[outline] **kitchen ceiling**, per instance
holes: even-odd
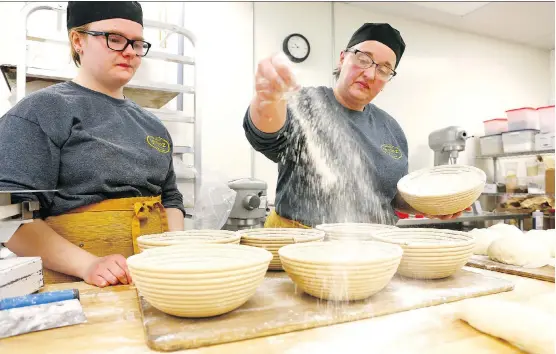
[[[348,4],[369,10],[397,16],[404,18],[447,27],[467,32],[522,44],[551,51],[555,46],[555,2],[476,2],[464,1],[462,2],[347,2]]]

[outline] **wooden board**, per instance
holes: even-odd
[[[227,314],[211,318],[199,319],[180,318],[168,315],[154,308],[139,294],[139,301],[147,344],[152,350],[169,351],[188,349],[273,335],[384,315],[456,301],[463,299],[513,290],[513,284],[506,280],[487,276],[469,271],[461,270],[453,276],[438,280],[414,280],[396,276],[386,288],[364,301],[350,302],[330,302],[317,299],[301,292],[287,276],[284,272],[269,272],[253,297],[241,307]]]
[[[555,268],[548,265],[544,267],[535,269],[509,265],[497,262],[492,260],[487,256],[473,255],[468,262],[467,265],[473,267],[520,276],[547,281],[555,283]]]

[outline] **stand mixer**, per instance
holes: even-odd
[[[236,191],[235,203],[225,224],[222,229],[232,231],[236,231],[244,229],[257,228],[262,228],[265,222],[268,204],[267,201],[267,183],[261,180],[250,178],[242,178],[228,182],[228,187]]]
[[[451,126],[434,131],[429,134],[429,146],[434,152],[434,166],[453,164],[456,164],[460,152],[465,150],[466,140],[472,137],[462,128],[457,126]]]

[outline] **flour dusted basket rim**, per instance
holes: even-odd
[[[354,234],[367,235],[371,231],[381,230],[383,229],[396,228],[392,225],[379,224],[363,223],[329,223],[327,224],[320,224],[315,227],[316,229],[321,230],[327,233],[348,234]]]
[[[399,191],[404,194],[412,197],[431,198],[449,197],[451,196],[464,195],[479,189],[482,191],[486,182],[486,174],[480,169],[472,166],[456,165],[444,165],[431,168],[426,168],[415,171],[403,177],[399,181],[397,186]]]
[[[156,234],[142,235],[137,238],[138,243],[150,246],[165,246],[183,243],[195,242],[202,243],[239,243],[240,237],[239,235],[232,231],[222,230],[210,230],[207,229],[203,230],[191,230],[167,232]]]
[[[269,243],[281,243],[285,244],[301,242],[308,242],[322,240],[325,235],[324,231],[316,229],[285,228],[256,228],[254,229],[246,229],[238,231],[237,233],[241,238],[242,242],[249,241]]]
[[[469,248],[475,245],[475,237],[468,233],[459,231],[428,228],[398,228],[394,230],[383,230],[376,233],[373,237],[376,241],[390,243],[400,245],[405,249],[409,248],[416,249],[443,249],[447,250],[451,248]]]
[[[163,274],[166,273],[192,273],[217,272],[235,269],[240,269],[271,262],[272,255],[269,251],[259,248],[242,245],[232,244],[193,243],[148,249],[139,254],[133,255],[127,259],[127,263],[131,270],[137,270]]]
[[[383,243],[374,241],[348,242],[331,241],[331,242],[314,243],[294,244],[282,247],[278,252],[281,258],[292,261],[317,265],[362,265],[385,262],[402,257],[403,250],[398,246],[387,243]]]

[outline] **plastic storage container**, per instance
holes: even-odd
[[[507,161],[504,163],[505,177],[505,183],[507,192],[512,193],[517,189],[519,181],[518,178],[518,169],[519,165],[517,162],[513,161]]]
[[[513,131],[507,132],[502,134],[503,149],[504,153],[533,151],[535,146],[535,136],[539,131],[530,129],[529,130]]]
[[[538,111],[534,108],[528,107],[523,108],[515,109],[505,111],[508,119],[508,131],[515,131],[531,129],[539,130],[539,124]]]
[[[508,131],[508,120],[505,118],[495,118],[497,119],[493,119],[484,121],[484,128],[485,134],[486,136],[500,134]]]
[[[554,105],[550,106],[542,107],[537,108],[537,111],[539,122],[540,131],[544,133],[551,133],[555,132],[555,106]]]
[[[553,132],[549,132],[547,133],[540,133],[535,136],[535,151],[555,149],[555,133]]]
[[[492,155],[504,153],[503,152],[502,134],[496,134],[498,135],[493,135],[480,137],[480,141],[481,155],[485,156],[486,155]]]

